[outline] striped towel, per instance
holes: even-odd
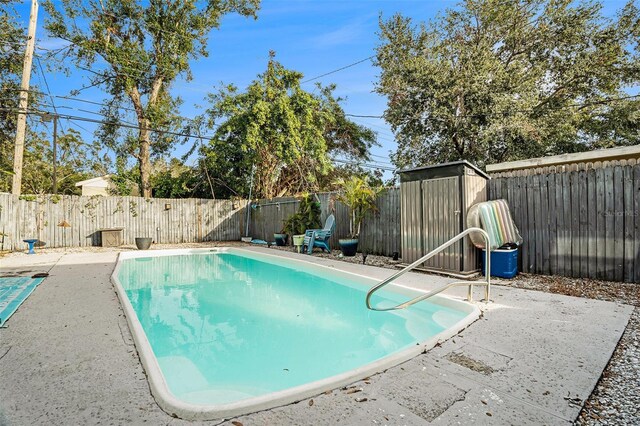
[[[470,208],[467,217],[467,223],[468,227],[479,227],[485,230],[489,235],[491,244],[490,251],[509,243],[520,245],[523,241],[511,216],[507,202],[502,199],[478,203]],[[472,235],[471,239],[474,245],[479,248],[485,248],[484,240],[478,235]]]

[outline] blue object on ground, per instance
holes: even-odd
[[[516,276],[518,272],[518,248],[512,249],[497,249],[491,252],[491,276],[494,276],[504,278],[512,278]],[[485,274],[486,251],[482,250],[482,274]]]
[[[253,239],[252,241],[251,239],[251,243],[255,244],[271,246],[272,245],[276,245],[276,243],[274,242],[268,242],[264,240],[258,239]]]
[[[2,326],[7,320],[18,308],[22,303],[45,278],[17,277],[8,277],[6,278],[0,278],[0,326]]]
[[[23,241],[27,243],[29,248],[29,250],[27,254],[36,254],[34,250],[34,244],[39,240],[37,239],[24,239]]]

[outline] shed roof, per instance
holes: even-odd
[[[487,172],[492,173],[505,172],[515,170],[543,167],[566,164],[582,163],[600,161],[607,161],[620,160],[632,158],[640,158],[640,145],[620,147],[577,153],[565,154],[517,161],[499,163],[486,166]]]
[[[452,162],[406,169],[400,170],[399,173],[402,181],[404,176],[416,174],[423,174],[419,172],[427,172],[434,177],[439,177],[441,171],[452,170],[459,168],[459,166],[467,167],[472,169],[479,175],[487,179],[491,178],[479,168],[466,160],[461,160]]]

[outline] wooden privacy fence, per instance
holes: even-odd
[[[520,271],[535,273],[631,282],[640,282],[640,165],[635,159],[551,167],[495,174],[489,182],[489,199],[506,199],[524,240],[520,255]]]
[[[631,282],[640,282],[640,163],[636,159],[542,168],[494,174],[489,182],[489,199],[506,198],[524,240],[520,253],[520,270],[524,272]],[[49,248],[100,245],[100,229],[122,227],[125,244],[133,244],[136,237],[152,237],[156,243],[172,243],[239,240],[245,232],[246,201],[191,199],[146,199],[139,197],[57,196],[19,197],[0,193],[0,250],[23,250],[26,246],[22,239],[36,238]],[[400,192],[399,188],[389,188],[376,199],[378,212],[368,214],[363,223],[360,238],[359,250],[374,254],[389,255],[401,251]],[[294,198],[280,198],[254,202],[258,207],[251,211],[249,234],[254,238],[273,241],[273,234],[282,231],[283,221],[298,210],[298,200]],[[322,193],[315,195],[321,204],[322,223],[332,211],[336,217],[336,230],[331,240],[332,247],[338,248],[337,239],[349,235],[349,210],[331,193]],[[58,226],[64,222],[70,227]]]
[[[122,227],[124,244],[133,244],[136,237],[151,237],[157,243],[175,243],[211,241],[239,240],[243,226],[246,201],[240,201],[235,204],[228,200],[184,199],[147,199],[139,197],[61,196],[50,195],[33,197],[19,197],[8,194],[0,194],[0,250],[22,250],[27,245],[21,241],[28,238],[36,238],[47,247],[66,247],[100,245],[100,229]],[[70,227],[59,226],[65,221]]]
[[[372,254],[391,255],[395,252],[400,252],[400,192],[398,188],[388,188],[376,199],[377,212],[368,214],[363,222],[359,242],[359,250]],[[285,198],[267,199],[255,201],[256,208],[251,210],[250,235],[255,238],[273,242],[273,234],[281,231],[285,220],[297,211],[298,205],[297,198]],[[349,209],[340,202],[334,201],[335,193],[320,193],[315,195],[321,204],[321,220],[323,224],[329,214],[334,213],[336,220],[336,229],[330,241],[331,247],[338,249],[338,239],[347,237],[349,233]]]

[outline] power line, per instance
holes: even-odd
[[[367,61],[375,57],[375,55],[373,55],[366,58],[353,63],[334,70],[308,79],[301,82],[300,84],[304,84],[318,79],[338,72],[349,68],[359,64]]]
[[[376,135],[376,139],[388,142],[395,142],[395,138],[383,137]]]
[[[332,161],[343,164],[350,165],[355,165],[367,168],[374,169],[379,169],[387,171],[396,171],[396,169],[390,167],[374,164],[362,162],[342,160],[334,158],[331,158]]]
[[[369,115],[365,115],[351,114],[345,113],[345,116],[359,118],[371,118],[382,119],[383,117],[384,116]]]
[[[111,105],[94,101],[87,100],[79,98],[73,97],[68,96],[54,95],[54,97],[61,99],[69,100],[79,102],[90,104],[107,107],[111,107]],[[136,112],[136,110],[132,108],[130,108],[123,106],[117,106],[118,109],[120,109],[132,112]]]
[[[58,115],[58,112],[49,87],[48,82],[46,78],[46,74],[45,74],[39,57],[37,56],[36,55],[36,60],[38,64],[42,77],[50,99],[51,100],[51,104],[56,115]],[[61,129],[64,134],[65,130],[64,129],[61,124]]]
[[[370,156],[383,159],[389,159],[389,157],[387,156],[382,156],[373,154],[369,154]]]
[[[549,112],[558,111],[570,108],[581,108],[598,105],[603,105],[620,101],[638,98],[640,98],[640,94],[631,95],[613,98],[606,98],[601,100],[582,103],[575,103],[562,106],[558,108],[552,108],[545,110]],[[535,108],[527,110],[514,110],[507,112],[499,113],[501,112],[491,113],[493,112],[470,114],[465,114],[457,115],[456,118],[480,117],[493,116],[509,116],[509,114],[518,113],[531,113],[535,112]],[[380,119],[385,117],[378,115],[362,115],[345,113],[345,116],[359,118],[367,118]],[[426,118],[428,119],[435,120],[434,118]]]
[[[55,95],[51,95],[55,98],[69,100],[84,103],[110,108],[113,106],[106,103],[98,102],[76,97],[69,96]],[[136,113],[137,112],[135,109],[123,106],[114,106],[118,109]],[[92,111],[81,110],[66,106],[63,108],[73,109],[84,112],[88,112],[104,116],[104,114],[92,112]],[[177,115],[176,117],[184,120],[191,121],[192,119],[182,116]],[[46,94],[40,91],[34,90],[29,90],[29,92],[42,94]],[[21,89],[7,89],[10,90],[17,91],[21,91]]]
[[[67,121],[74,124],[74,125],[88,133],[90,133],[90,131],[81,125],[79,124],[75,121],[67,118]]]
[[[376,130],[377,133],[381,133],[391,137],[393,138],[394,137],[393,133],[389,130],[389,127],[387,127],[377,124],[372,123],[362,120],[353,120],[360,125],[361,125],[369,127],[374,127],[382,130],[383,131]]]
[[[87,113],[102,117],[107,117],[102,113],[96,112],[94,111],[71,107],[70,106],[62,105],[64,106],[60,106],[60,108],[65,109],[67,109],[80,112]],[[137,128],[136,124],[126,121],[119,119],[120,122],[131,126],[135,126]]]
[[[214,138],[209,136],[187,134],[150,128],[142,128],[137,126],[120,123],[112,123],[120,127],[147,130],[153,132],[167,134],[181,137],[194,138],[205,140],[214,140]],[[395,168],[390,167],[379,164],[354,161],[349,161],[331,158],[332,161],[347,165],[355,165],[366,168],[383,170],[388,171],[395,171]],[[78,121],[101,124],[110,124],[102,120],[98,120],[89,118],[64,114],[57,114],[58,118],[67,120],[73,122]],[[29,114],[42,115],[47,113],[47,111],[30,111],[22,111],[22,113]],[[0,111],[18,112],[18,108],[0,108]]]
[[[198,138],[206,140],[215,140],[214,136],[203,136],[157,129],[146,127],[137,126],[132,124],[118,123],[108,122],[103,120],[99,120],[86,117],[77,116],[66,114],[58,114],[59,118],[70,120],[75,120],[105,125],[115,125],[120,127],[138,130],[144,130],[156,133],[164,134],[181,137],[194,138]],[[16,108],[0,108],[0,111],[15,112],[19,112],[27,114],[33,114],[40,115],[48,113],[47,111],[21,111]]]

